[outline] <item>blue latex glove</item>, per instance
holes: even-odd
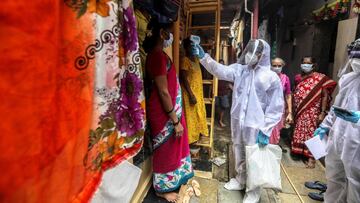
[[[325,136],[326,134],[327,136],[330,130],[329,128],[323,127],[321,126],[315,130],[314,135],[315,136],[320,136],[321,141]]]
[[[266,135],[261,131],[260,130],[257,136],[256,142],[256,144],[257,142],[260,147],[264,147],[269,144],[269,137]]]
[[[344,120],[354,123],[358,123],[360,119],[360,111],[342,111],[336,108],[333,108],[333,110],[336,116]]]
[[[202,47],[198,44],[195,45],[198,50],[197,55],[197,57],[201,59],[204,58],[205,54],[205,52]]]

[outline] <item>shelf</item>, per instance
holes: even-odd
[[[203,84],[213,85],[211,84],[213,84],[213,80],[203,80]]]
[[[207,122],[207,125],[211,125],[211,118],[206,118]]]
[[[202,30],[206,29],[204,30],[209,29],[215,29],[215,25],[205,25],[203,26],[193,26],[189,27],[189,30],[195,30],[193,29],[198,30],[202,29]]]
[[[211,147],[210,138],[209,136],[201,136],[199,141],[195,143],[196,146]]]
[[[213,99],[211,98],[204,98],[204,103],[207,104],[212,104]]]

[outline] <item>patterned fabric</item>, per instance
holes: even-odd
[[[306,78],[305,78],[298,84],[294,93],[294,101],[296,117],[295,122],[295,129],[293,138],[292,143],[292,152],[296,154],[301,154],[307,157],[313,157],[305,145],[305,141],[313,137],[313,133],[318,126],[318,117],[321,112],[321,97],[322,91],[326,89],[329,93],[331,95],[337,83],[333,81],[326,76],[322,74],[315,72]],[[331,96],[329,99],[329,104],[331,101]]]
[[[189,96],[185,88],[183,86],[184,111],[185,109],[186,121],[188,130],[189,142],[190,144],[195,142],[199,140],[199,136],[200,134],[208,136],[208,128],[206,120],[206,112],[203,93],[202,76],[199,60],[197,59],[193,63],[189,58],[185,57],[182,60],[181,70],[186,71],[187,79],[191,90],[196,98],[197,102],[194,106],[190,104]]]
[[[131,2],[127,0],[74,0],[52,1],[34,0],[26,5],[19,1],[4,1],[0,9],[1,22],[0,43],[2,73],[0,77],[1,104],[0,109],[1,116],[6,117],[1,124],[2,133],[8,135],[1,137],[0,145],[2,152],[0,159],[1,170],[5,175],[0,177],[1,202],[88,202],[100,183],[104,171],[133,156],[140,150],[143,140],[144,114],[144,103],[142,79],[135,22]]]
[[[153,182],[154,189],[158,192],[162,193],[166,192],[170,192],[175,190],[179,188],[181,185],[186,184],[188,180],[192,178],[194,175],[191,162],[191,158],[192,157],[188,156],[181,160],[181,165],[176,169],[170,172],[166,173],[154,173],[153,176],[154,181]]]

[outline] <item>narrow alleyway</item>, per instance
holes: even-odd
[[[231,143],[231,134],[230,127],[221,128],[217,125],[215,128],[214,145],[214,157],[226,157],[226,163],[219,167],[212,163],[212,173],[209,171],[200,171],[202,168],[206,170],[211,163],[207,160],[197,161],[195,176],[194,178],[200,183],[202,194],[200,197],[192,197],[190,203],[241,203],[244,196],[244,192],[234,191],[228,191],[224,189],[224,185],[234,174],[232,158],[228,159],[232,156]],[[303,201],[305,203],[316,203],[317,201],[311,200],[308,196],[308,192],[317,192],[306,188],[303,184],[307,181],[317,181],[326,182],[325,171],[319,160],[314,169],[305,168],[305,166],[301,160],[294,160],[294,158],[290,156],[290,147],[289,149],[290,138],[285,131],[285,135],[282,138],[281,144],[286,151],[283,153],[282,162],[283,170],[281,170],[282,184],[282,192],[276,192],[270,189],[263,190],[261,197],[261,203],[300,203]],[[143,203],[160,203],[167,202],[155,197],[151,190]],[[229,127],[229,115],[227,115],[226,123]],[[301,201],[297,193],[301,195],[302,201]],[[204,155],[201,157],[208,157]],[[287,173],[288,179],[285,173]]]

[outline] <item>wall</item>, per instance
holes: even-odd
[[[300,68],[301,58],[304,56],[313,56],[318,59],[319,71],[327,74],[331,76],[333,67],[332,63],[329,63],[329,58],[332,39],[332,34],[336,30],[337,22],[318,23],[310,25],[304,25],[304,21],[313,20],[312,11],[317,9],[324,5],[325,2],[321,0],[301,0],[295,5],[284,8],[284,16],[280,28],[280,33],[278,37],[280,41],[278,44],[279,56],[283,58],[288,64],[284,71],[284,72],[288,74],[291,80],[293,81],[295,75],[300,73]],[[294,40],[296,37],[296,46],[293,46]],[[290,38],[290,30],[294,34]]]

